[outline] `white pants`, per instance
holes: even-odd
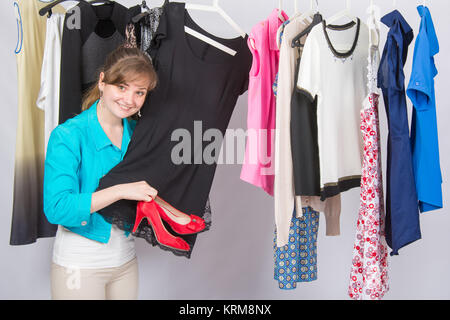
[[[53,300],[136,300],[138,293],[138,269],[137,258],[119,267],[99,269],[90,269],[68,268],[52,263],[51,270],[51,295]]]

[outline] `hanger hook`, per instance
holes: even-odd
[[[315,8],[317,12],[319,7],[318,0],[311,0],[310,3],[310,9],[313,10],[314,10],[314,1],[315,3]]]
[[[283,3],[282,5],[282,0],[277,1],[279,2],[278,17],[280,20],[284,21],[283,14],[282,15],[283,8],[282,10]]]

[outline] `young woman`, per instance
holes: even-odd
[[[132,132],[133,122],[127,119],[138,113],[144,102],[148,93],[156,86],[157,77],[149,58],[137,48],[120,47],[109,55],[99,76],[98,83],[88,92],[83,102],[83,112],[54,129],[49,140],[45,164],[44,187],[44,211],[50,223],[59,225],[54,244],[51,274],[51,293],[53,299],[136,299],[138,291],[138,270],[133,237],[107,222],[96,212],[120,199],[134,200],[149,203],[156,197],[157,191],[144,181],[117,185],[95,192],[100,178],[124,158]]]

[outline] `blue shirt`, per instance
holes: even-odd
[[[439,45],[430,13],[428,8],[423,6],[418,6],[417,9],[421,18],[419,33],[415,43],[414,56],[411,76],[407,90],[407,94],[414,106],[412,115],[411,134],[411,139],[414,174],[419,203],[419,208],[421,212],[425,212],[442,208],[442,192],[441,188],[442,180],[439,156],[434,79],[438,73],[434,61],[434,57],[439,51]]]
[[[421,238],[418,203],[413,170],[411,146],[410,142],[405,87],[405,78],[403,69],[407,58],[408,48],[413,39],[413,31],[399,11],[395,10],[384,16],[381,20],[389,29],[378,72],[378,86],[382,89],[389,129],[388,139],[386,197],[386,242],[392,250],[391,255],[397,255],[399,249]]]
[[[99,213],[90,213],[92,193],[97,189],[100,179],[124,158],[132,132],[131,127],[127,119],[123,119],[123,134],[121,148],[117,148],[109,139],[99,123],[97,115],[97,101],[87,110],[58,126],[51,133],[48,144],[45,163],[44,180],[44,213],[50,223],[62,225],[73,232],[90,239],[105,243],[109,241],[111,230],[111,224],[105,221]]]

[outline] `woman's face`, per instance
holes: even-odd
[[[144,103],[150,83],[150,80],[144,76],[132,81],[126,83],[114,85],[103,83],[104,75],[102,72],[100,75],[99,88],[102,93],[102,100],[103,104],[109,111],[113,115],[119,118],[126,118],[131,116],[138,112]]]

